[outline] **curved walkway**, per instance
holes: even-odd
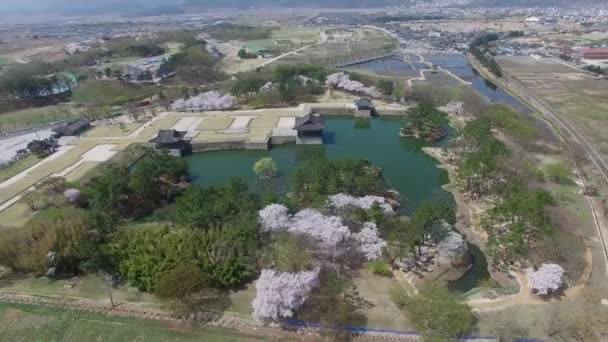
[[[436,66],[435,70],[446,74],[457,80],[457,81],[463,85],[471,85],[472,83],[465,80],[455,74],[451,71],[443,68],[439,66]],[[424,72],[433,71],[433,69],[424,69],[419,71],[421,76],[409,79],[407,83],[410,88],[413,84],[413,81],[425,81],[426,79]],[[424,57],[419,54],[415,54],[420,60],[416,63],[422,63],[426,65],[430,68],[433,68],[433,64],[429,62],[425,61]],[[404,61],[409,62],[406,58],[404,55]]]

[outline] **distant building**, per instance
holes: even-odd
[[[532,16],[534,17],[529,17],[524,20],[525,23],[540,23],[541,21],[541,19],[537,17]]]
[[[583,49],[579,51],[579,52],[585,60],[586,59],[598,60],[599,59],[608,59],[608,48],[590,48],[588,49]]]
[[[76,136],[82,133],[87,130],[90,126],[90,121],[84,118],[80,118],[72,121],[64,125],[51,129],[55,137],[68,136]]]
[[[322,144],[323,131],[325,128],[324,119],[320,116],[312,111],[305,116],[297,117],[293,129],[297,132],[297,136],[296,140],[297,144]]]
[[[155,144],[156,149],[164,149],[169,150],[171,155],[180,156],[188,150],[189,146],[189,139],[185,138],[187,131],[165,130],[160,130],[158,134],[155,138],[150,140],[149,142]]]

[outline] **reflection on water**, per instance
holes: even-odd
[[[458,293],[465,293],[473,289],[479,285],[480,281],[491,278],[488,269],[487,261],[484,254],[478,246],[469,243],[468,245],[472,260],[472,266],[470,270],[465,273],[462,277],[454,281],[448,283],[448,288],[451,290]]]

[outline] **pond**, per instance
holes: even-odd
[[[487,261],[484,254],[478,246],[469,243],[468,245],[472,260],[472,266],[470,270],[466,272],[463,276],[456,280],[448,283],[448,288],[452,291],[461,294],[463,294],[478,286],[480,281],[482,280],[491,278],[488,268]]]
[[[324,138],[324,145],[313,146],[289,145],[276,146],[267,151],[249,150],[214,151],[194,154],[184,157],[190,168],[193,183],[204,186],[220,186],[226,184],[233,178],[245,180],[253,190],[264,191],[269,188],[284,193],[289,190],[289,175],[305,161],[318,156],[324,156],[331,159],[350,158],[365,159],[382,168],[384,178],[389,187],[397,189],[403,197],[403,215],[408,213],[425,201],[452,197],[440,187],[449,182],[448,174],[437,166],[437,161],[420,150],[425,146],[439,146],[445,142],[431,143],[415,138],[402,138],[398,136],[400,125],[400,118],[390,117],[378,117],[368,120],[342,116],[325,116],[326,132]],[[475,288],[480,279],[487,278],[487,264],[483,254],[475,245],[470,245],[473,256],[473,267],[460,279],[450,284],[449,288],[458,293],[463,293]],[[280,175],[270,180],[261,180],[253,173],[253,164],[262,157],[270,157],[276,162]]]
[[[340,116],[326,116],[326,130],[324,138],[324,145],[311,146],[289,145],[276,146],[266,151],[241,150],[198,153],[184,157],[190,168],[193,183],[205,186],[214,186],[226,184],[232,178],[238,178],[247,182],[254,190],[263,191],[270,187],[276,191],[284,193],[288,191],[290,174],[305,161],[316,156],[325,156],[330,159],[350,158],[355,159],[365,159],[382,168],[383,175],[389,187],[394,188],[402,194],[404,204],[403,209],[404,213],[409,212],[422,202],[434,199],[449,197],[440,187],[450,181],[446,172],[436,167],[437,161],[421,151],[421,147],[437,145],[442,143],[429,143],[420,139],[399,137],[400,118],[379,117],[369,120]],[[259,180],[253,172],[253,164],[262,157],[270,157],[276,162],[280,175],[270,180]]]
[[[531,113],[532,111],[530,107],[480,75],[470,64],[464,55],[460,54],[436,54],[438,55],[425,56],[425,60],[437,65],[444,69],[448,70],[466,81],[471,82],[471,86],[487,99],[490,103],[497,104],[506,104],[524,113]]]

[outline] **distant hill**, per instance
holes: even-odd
[[[407,3],[407,1],[386,0],[309,0],[305,1],[287,0],[202,0],[189,0],[187,5],[200,8],[223,7],[249,8],[258,7],[313,7],[336,8],[356,8],[377,7],[381,7],[390,5]]]
[[[118,14],[133,16],[141,16],[171,14],[178,14],[184,11],[201,10],[217,8],[265,8],[274,7],[297,8],[372,8],[392,6],[407,6],[413,2],[425,1],[433,2],[433,0],[296,0],[89,0],[85,1],[63,0],[0,0],[3,4],[2,10],[3,14],[14,13],[24,14],[31,13],[48,13],[70,15],[85,15]],[[499,7],[514,6],[528,7],[551,6],[580,6],[586,4],[607,4],[608,0],[472,0],[471,6]]]
[[[474,0],[469,6],[494,7],[571,7],[585,5],[593,5],[608,4],[608,0]]]
[[[405,6],[414,1],[408,0],[309,0],[305,1],[297,0],[188,0],[186,4],[193,7],[201,8],[224,7],[222,8],[233,7],[243,8],[260,7],[311,7],[334,8],[365,8],[393,6]],[[567,6],[574,6],[582,4],[608,4],[608,0],[473,0],[469,6],[476,7],[544,7]],[[423,0],[421,1],[433,2],[433,0]],[[414,2],[421,2],[419,0]]]

